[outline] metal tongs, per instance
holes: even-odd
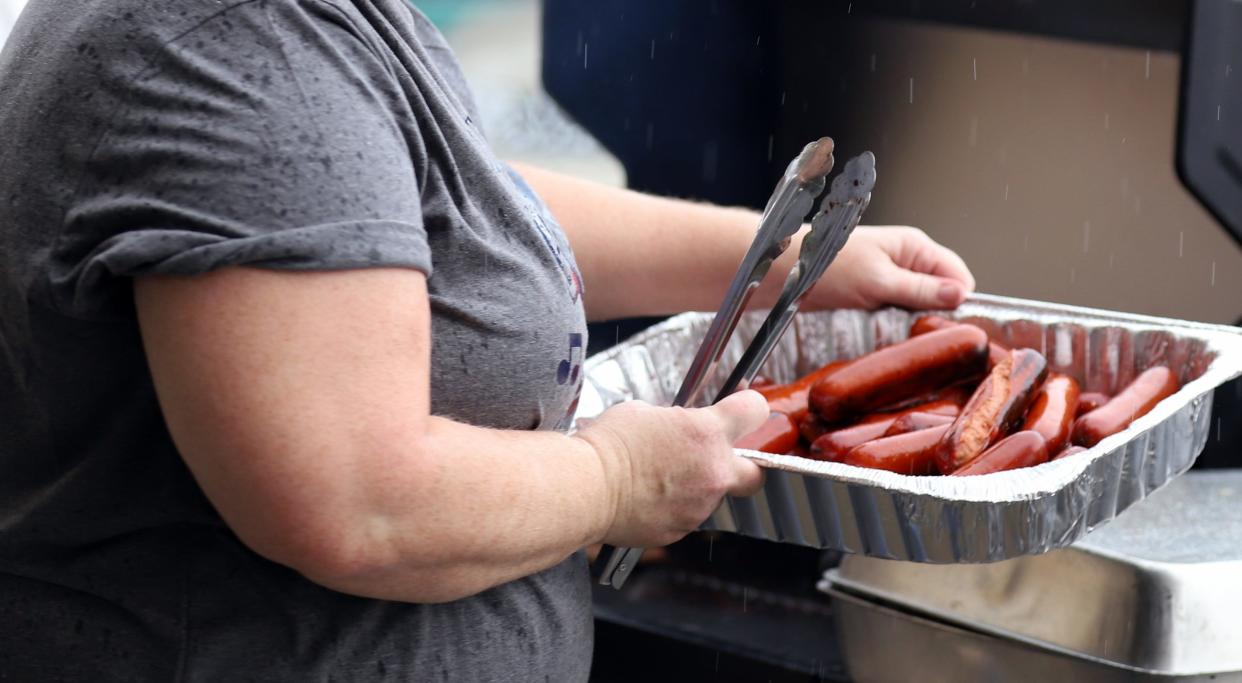
[[[826,183],[826,176],[832,170],[834,141],[825,137],[808,144],[787,168],[766,207],[757,232],[684,379],[673,405],[686,406],[694,400],[705,378],[711,374],[751,295],[775,261],[787,248]],[[868,205],[876,177],[874,154],[866,152],[848,161],[842,173],[835,178],[802,243],[797,262],[787,276],[783,290],[769,314],[715,398],[717,402],[740,387],[747,388],[795,316],[800,303],[844,245]],[[603,565],[599,583],[620,589],[643,553],[643,549],[605,546],[601,554]]]

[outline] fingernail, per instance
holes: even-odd
[[[959,286],[953,283],[945,282],[940,286],[938,294],[939,299],[943,304],[952,305],[958,304],[961,295]]]

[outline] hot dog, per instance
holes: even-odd
[[[855,359],[831,371],[812,387],[809,395],[811,407],[827,422],[836,422],[851,416],[866,414],[982,373],[986,367],[987,335],[980,329],[970,325],[958,325],[915,337]]]
[[[957,416],[915,411],[907,413],[896,419],[884,433],[884,437],[897,435],[952,423]]]
[[[833,361],[787,384],[760,386],[750,385],[768,400],[770,410],[787,414],[795,420],[801,419],[808,409],[808,394],[812,385],[833,369],[842,365],[847,361]]]
[[[1023,430],[1003,439],[971,461],[952,473],[953,476],[970,476],[986,474],[1036,465],[1048,461],[1048,450],[1045,439],[1037,431]]]
[[[842,458],[841,462],[852,465],[886,470],[902,474],[915,475],[933,474],[936,470],[935,457],[937,445],[952,425],[943,425],[919,431],[878,439],[864,443],[852,449]]]
[[[807,411],[797,421],[799,431],[803,440],[808,443],[812,443],[825,434],[832,430],[832,426],[821,419],[815,413]]]
[[[813,459],[831,461],[841,461],[848,452],[859,445],[882,437],[896,419],[896,416],[881,420],[865,422],[844,428],[827,432],[818,437],[811,443],[810,454]]]
[[[1168,367],[1156,366],[1145,371],[1103,406],[1080,417],[1074,425],[1072,441],[1076,445],[1090,447],[1107,437],[1123,430],[1139,417],[1145,414],[1160,401],[1176,392],[1179,388],[1177,377]]]
[[[912,325],[908,334],[912,337],[961,324],[959,322],[935,315],[927,315],[918,318]],[[1009,347],[990,339],[988,352],[989,360],[989,367],[995,366],[1008,355]]]
[[[950,474],[979,455],[1020,423],[1026,408],[1043,382],[1047,373],[1047,363],[1042,354],[1030,349],[1017,349],[1010,352],[1009,357],[997,364],[983,381],[946,434],[937,451],[936,462],[941,474]]]
[[[1052,374],[1046,380],[1034,398],[1021,429],[1037,431],[1046,440],[1048,452],[1053,453],[1060,451],[1068,441],[1075,418],[1079,392],[1078,382],[1074,378],[1061,374]]]
[[[772,412],[767,420],[759,429],[743,436],[734,444],[735,448],[747,449],[776,454],[784,454],[794,449],[798,444],[799,431],[794,421],[786,413]]]
[[[852,449],[866,442],[886,436],[886,432],[898,421],[908,415],[916,412],[928,415],[946,417],[950,422],[960,411],[960,407],[952,400],[942,399],[913,407],[904,411],[875,414],[852,426],[823,433],[811,442],[811,457],[819,460],[839,461]]]
[[[1075,417],[1079,417],[1102,406],[1110,400],[1109,395],[1099,392],[1085,392],[1079,395],[1079,401]]]
[[[1079,453],[1089,450],[1081,446],[1068,446],[1052,457],[1052,460],[1058,460]]]

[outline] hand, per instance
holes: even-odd
[[[733,454],[731,443],[760,426],[769,414],[767,403],[756,391],[740,391],[710,407],[696,409],[655,407],[637,400],[614,406],[575,435],[593,446],[606,474],[612,498],[613,520],[603,541],[621,547],[652,547],[670,544],[699,527],[712,513],[726,494],[744,496],[753,494],[762,486],[763,474],[757,464]]]
[[[975,281],[967,266],[956,253],[934,241],[917,227],[858,227],[827,271],[808,296],[807,308],[854,308],[871,309],[886,305],[894,305],[915,309],[949,309],[957,307],[975,286]]]

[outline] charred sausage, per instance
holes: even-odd
[[[826,422],[837,422],[851,416],[866,414],[983,373],[986,367],[987,335],[980,328],[963,324],[921,335],[857,358],[830,372],[810,389],[810,405]]]
[[[1017,349],[1010,352],[1010,356],[996,365],[980,385],[946,434],[937,450],[936,461],[941,474],[950,474],[976,457],[1007,434],[1021,422],[1024,412],[1046,377],[1047,363],[1043,355],[1031,349]]]

